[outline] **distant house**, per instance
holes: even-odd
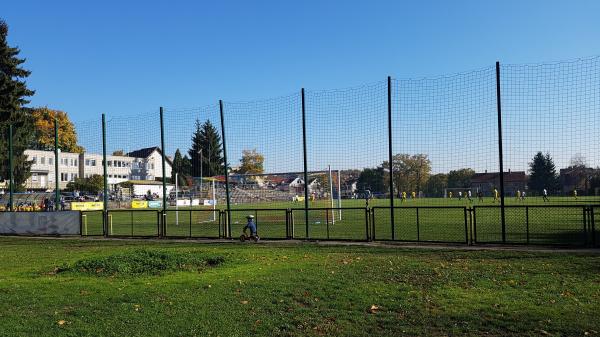
[[[486,173],[475,173],[471,179],[471,184],[470,189],[476,193],[480,191],[486,196],[491,196],[495,187],[500,191],[500,176],[499,172],[494,172],[490,173],[484,172]],[[510,171],[504,173],[503,177],[504,179],[504,184],[505,196],[515,195],[517,190],[524,191],[527,185],[527,177],[524,171],[516,171],[512,172]]]
[[[295,190],[299,192],[303,192],[304,180],[299,177],[297,177],[293,179],[291,180],[293,181],[289,182],[289,188]]]
[[[304,186],[305,184],[303,179],[299,177],[291,178],[285,182],[288,184],[287,190],[294,193],[299,194],[304,193]],[[308,185],[308,190],[309,194],[314,192],[318,194],[321,192],[319,187],[318,179],[313,179]]]
[[[560,169],[560,174],[559,178],[563,193],[567,194],[571,194],[575,188],[580,193],[588,193],[591,188],[591,179],[596,176],[600,175],[600,170],[592,168],[586,167],[568,167],[570,168]]]
[[[138,158],[139,159],[133,162],[130,175],[132,180],[155,180],[158,178],[162,178],[162,150],[158,147],[149,147],[130,152],[126,155],[129,157]],[[171,173],[172,163],[169,157],[165,157],[166,166],[165,169],[165,177],[171,177]]]

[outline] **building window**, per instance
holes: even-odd
[[[45,159],[47,158],[43,157],[40,157],[40,163],[43,165],[45,165]]]
[[[49,159],[48,157],[48,163],[49,165],[53,165],[54,163],[54,158],[50,157]]]
[[[108,161],[107,164],[108,167],[112,167],[112,161]]]
[[[32,182],[37,182],[38,180],[38,174],[36,173],[32,173],[32,178],[31,176]]]
[[[32,160],[31,158],[32,164],[36,164],[37,160],[37,157],[36,156],[32,156]]]
[[[90,166],[90,161],[91,160],[87,159],[85,161],[85,166]]]
[[[96,166],[96,160],[91,160],[91,166]]]
[[[61,173],[61,181],[64,182],[68,181],[68,174],[66,173]]]

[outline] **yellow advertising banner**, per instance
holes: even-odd
[[[85,211],[102,210],[103,210],[103,202],[71,202],[71,210]]]
[[[148,208],[148,201],[140,200],[132,200],[131,205],[131,207],[135,209],[139,209]]]

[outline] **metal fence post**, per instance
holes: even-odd
[[[56,209],[60,202],[60,195],[59,174],[59,141],[58,143],[59,138],[58,131],[58,120],[56,116],[54,120],[55,146],[55,207]]]
[[[595,225],[594,210],[594,206],[590,207],[591,226],[592,240],[592,246],[596,247],[596,232]]]
[[[394,190],[393,167],[393,156],[392,143],[393,139],[392,132],[392,101],[391,94],[392,96],[391,78],[392,77],[388,76],[387,81],[387,101],[388,123],[388,152],[389,162],[390,196],[390,216],[392,235],[392,240],[396,239],[395,238],[395,232],[394,209]]]
[[[9,140],[8,138],[9,146],[9,174],[10,178],[9,185],[9,211],[13,211],[14,178],[14,174],[13,153],[13,126],[11,123],[9,126]]]
[[[376,208],[371,208],[371,236],[373,241],[376,240],[375,216],[375,212]]]
[[[529,224],[529,207],[527,206],[525,207],[526,215],[526,243],[529,244],[530,242]]]
[[[417,237],[417,241],[420,241],[420,228],[419,211],[419,207],[417,207],[416,210],[416,219]]]
[[[305,198],[304,202],[305,214],[305,239],[309,240],[309,210],[308,212],[309,204],[308,189],[309,185],[308,181],[307,164],[307,153],[306,130],[306,118],[305,95],[305,91],[303,87],[301,90],[301,104],[302,120],[303,142],[303,162],[304,176]]]
[[[166,230],[166,222],[165,220],[167,208],[166,183],[166,160],[164,136],[164,128],[163,111],[163,107],[160,107],[159,111],[160,119],[161,146],[162,160],[162,175],[163,205],[162,229],[159,234],[159,236],[163,236],[167,234],[165,232]]]
[[[588,208],[585,206],[582,207],[583,211],[583,240],[584,245],[587,245],[588,243],[588,228],[587,230],[588,224],[588,219],[589,221],[588,212]]]
[[[477,206],[473,206],[472,211],[472,219],[473,217],[472,224],[472,241],[475,245],[477,242],[477,219],[476,212]]]
[[[465,242],[468,246],[469,244],[469,237],[468,226],[467,211],[467,207],[465,207],[463,208],[464,222],[465,241]],[[470,216],[470,212],[469,210],[469,214]]]
[[[504,188],[503,165],[503,153],[502,138],[501,99],[500,76],[500,63],[496,61],[496,85],[497,107],[498,131],[499,160],[500,189],[501,217],[502,238],[502,242],[505,243],[506,241],[506,234],[505,211],[505,200],[504,196],[505,192]]]
[[[102,130],[103,164],[103,199],[104,203],[103,208],[103,233],[106,238],[108,235],[107,225],[108,209],[108,194],[107,165],[106,142],[106,126],[105,115],[103,112],[102,117]]]
[[[226,142],[225,131],[224,116],[224,112],[223,101],[219,100],[220,117],[223,146],[224,164],[225,185],[226,189],[226,204],[227,208],[226,223],[227,235],[231,238],[231,229],[230,227],[231,221],[230,192],[229,186],[228,167],[227,151]]]
[[[369,241],[370,240],[369,229],[369,223],[370,211],[369,207],[365,207],[365,235],[366,233],[365,241]]]
[[[473,236],[473,230],[474,224],[473,226],[474,220],[474,211],[473,207],[471,207],[468,209],[469,215],[469,244],[472,245],[473,245],[474,241]]]

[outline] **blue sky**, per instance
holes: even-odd
[[[27,83],[36,93],[30,105],[66,110],[74,121],[97,119],[102,112],[110,117],[127,116],[156,111],[159,106],[178,108],[206,106],[220,100],[233,101],[260,99],[296,93],[302,86],[312,90],[350,87],[382,80],[389,75],[398,78],[428,77],[490,67],[497,59],[503,63],[536,63],[599,55],[600,2],[596,1],[363,1],[236,1],[97,1],[23,1],[2,4],[0,15],[10,25],[9,42],[21,48],[21,56],[27,58],[26,67],[33,72]],[[359,153],[369,153],[369,147],[361,147]],[[313,166],[324,166],[320,161]]]

